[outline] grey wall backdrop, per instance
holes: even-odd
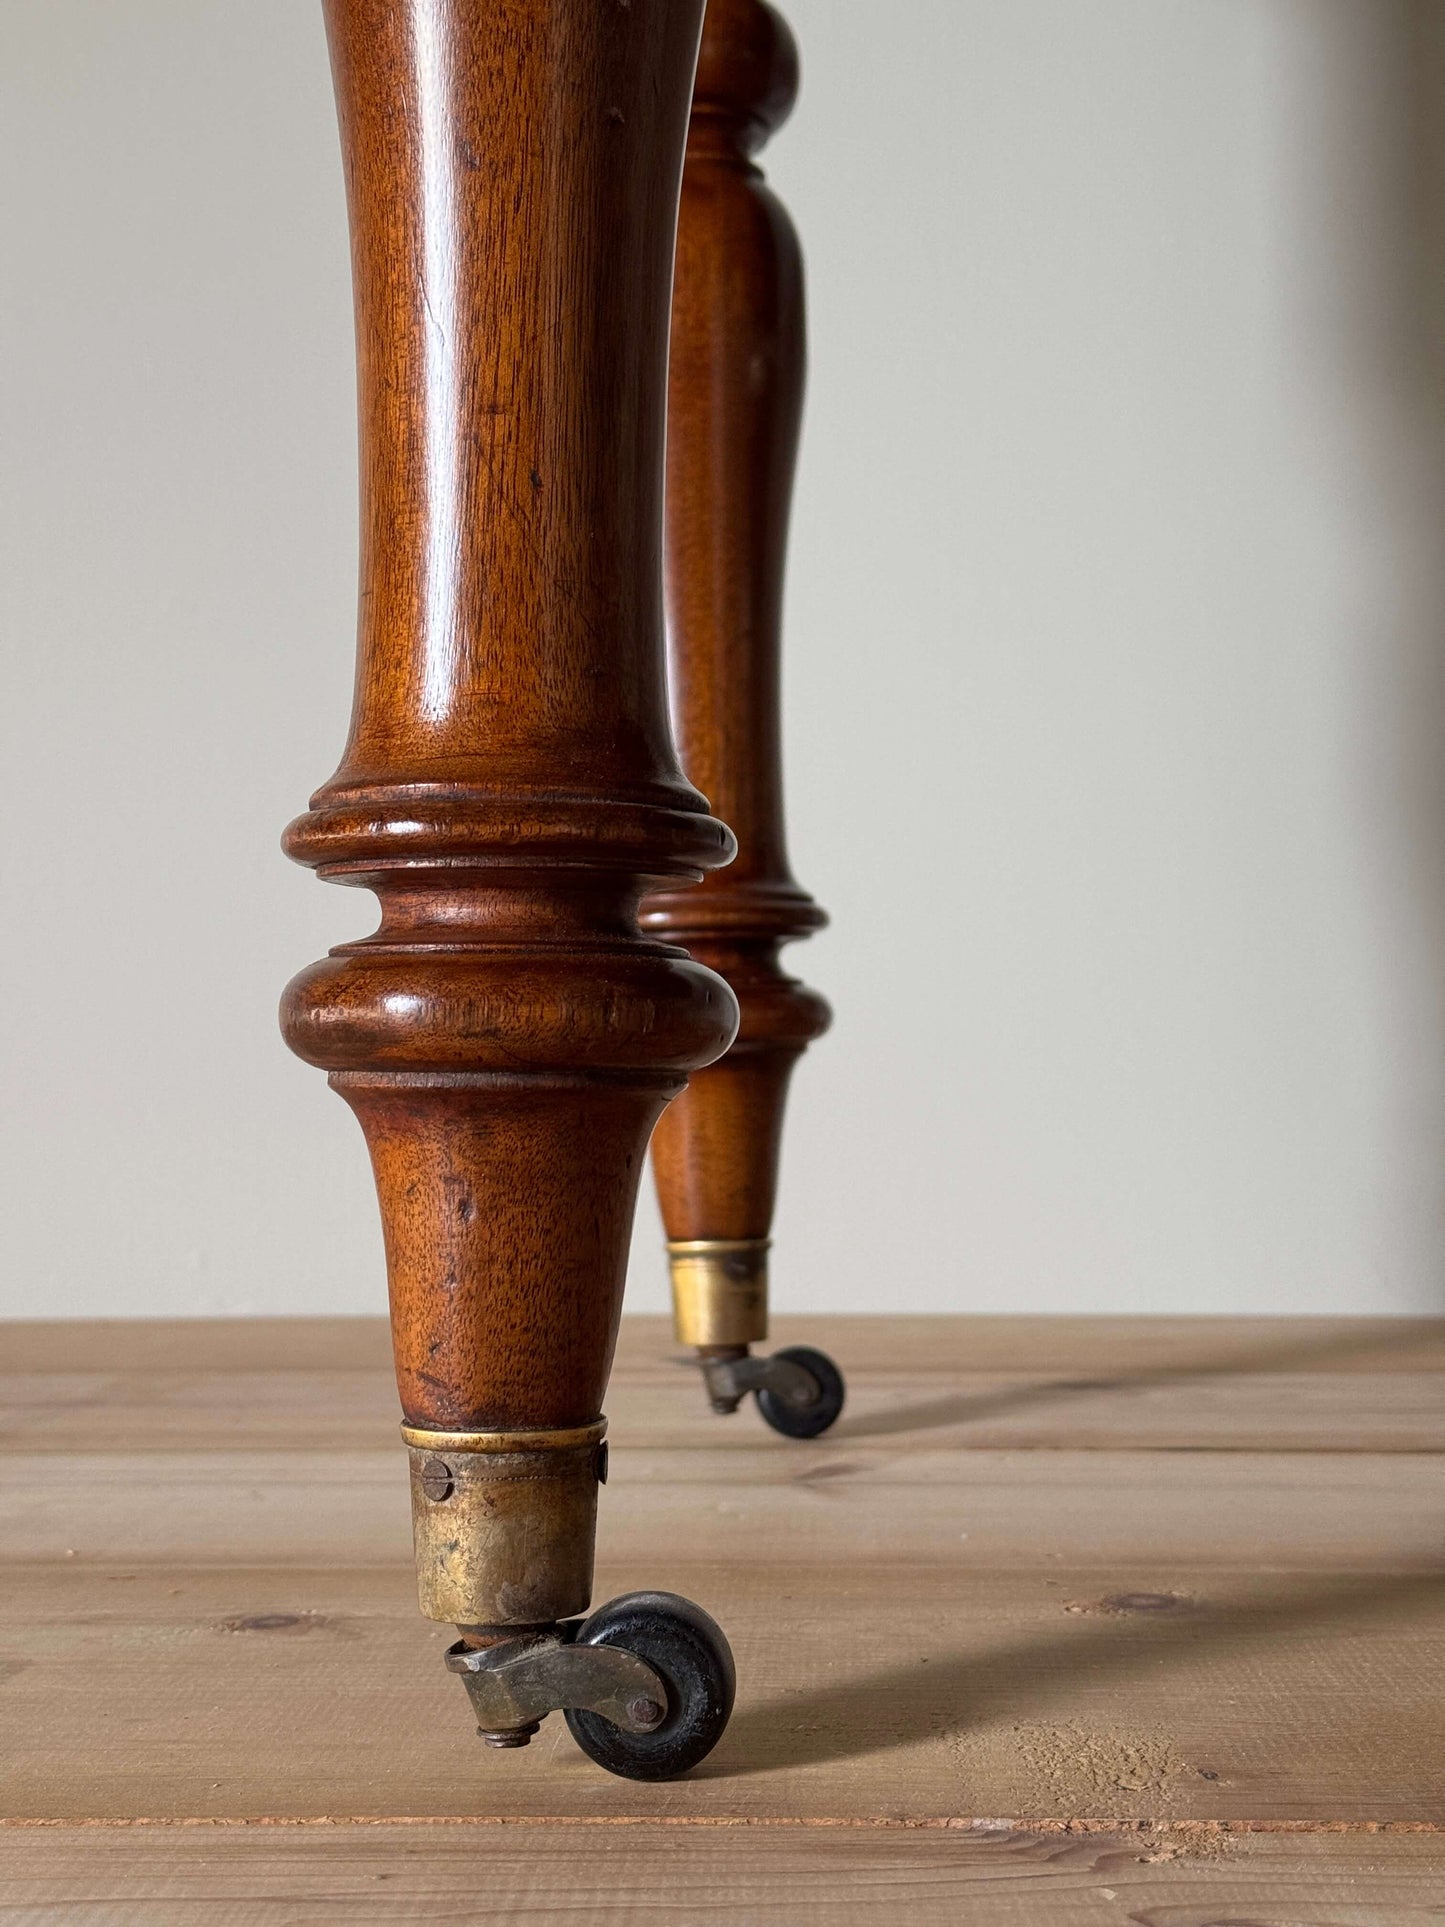
[[[1393,0],[791,0],[806,63],[802,103],[767,161],[802,228],[810,266],[814,355],[789,592],[788,741],[795,861],[835,924],[796,956],[838,1015],[798,1076],[775,1265],[777,1302],[792,1309],[1439,1310],[1445,1209],[1445,618],[1440,6]],[[369,928],[370,898],[323,888],[280,858],[277,833],[338,758],[349,697],[355,581],[351,334],[342,189],[318,8],[304,0],[5,0],[0,16],[0,632],[3,637],[0,1306],[4,1315],[377,1310],[385,1302],[379,1234],[359,1132],[319,1076],[286,1056],[273,1022],[280,985],[330,943]],[[633,1262],[633,1308],[665,1302],[650,1200]]]

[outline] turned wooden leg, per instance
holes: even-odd
[[[326,878],[375,891],[381,927],[298,975],[282,1005],[286,1039],[353,1107],[370,1147],[382,1212],[423,1611],[462,1630],[447,1662],[462,1675],[483,1731],[498,1744],[522,1744],[546,1710],[563,1706],[584,1747],[613,1770],[650,1779],[683,1770],[717,1739],[732,1699],[727,1645],[703,1613],[666,1595],[636,1595],[560,1632],[589,1602],[604,1393],[617,1328],[636,1187],[652,1125],[690,1071],[725,1050],[737,1024],[733,993],[711,971],[639,929],[639,902],[660,879],[681,885],[729,859],[733,839],[677,768],[665,707],[660,560],[668,307],[677,200],[701,0],[326,0],[352,228],[361,414],[362,544],[358,674],[351,732],[341,767],[286,834],[288,852]]]
[[[683,766],[738,835],[739,855],[729,870],[691,891],[666,889],[645,906],[644,926],[681,943],[730,982],[741,1008],[741,1029],[729,1054],[699,1075],[664,1116],[653,1139],[653,1164],[668,1237],[678,1338],[702,1359],[716,1409],[733,1410],[750,1389],[776,1429],[806,1437],[825,1429],[842,1406],[842,1380],[823,1355],[796,1349],[760,1361],[748,1349],[767,1335],[768,1255],[785,1100],[795,1060],[830,1021],[827,1005],[780,968],[779,948],[821,926],[825,916],[791,875],[785,843],[780,746],[779,634],[787,524],[802,400],[805,353],[802,263],[793,224],[749,158],[790,111],[797,88],[797,51],[786,23],[764,0],[708,0],[683,175],[671,327],[665,565],[673,714]]]

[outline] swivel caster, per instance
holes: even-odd
[[[650,1781],[677,1778],[698,1764],[714,1748],[729,1720],[736,1688],[733,1661],[726,1638],[711,1617],[692,1602],[670,1593],[638,1592],[610,1601],[584,1620],[478,1647],[463,1639],[447,1651],[447,1666],[463,1677],[483,1739],[497,1747],[526,1746],[548,1712],[563,1709],[569,1729],[584,1752],[607,1771],[625,1778]]]
[[[714,1412],[734,1413],[748,1393],[755,1393],[764,1420],[777,1432],[796,1438],[814,1438],[830,1428],[843,1408],[845,1391],[842,1375],[829,1357],[810,1347],[786,1347],[770,1357],[754,1357],[749,1347],[767,1338],[768,1238],[669,1241],[668,1245],[676,1338],[696,1353]]]
[[[818,1437],[834,1423],[843,1408],[846,1388],[840,1371],[827,1355],[809,1346],[787,1347],[767,1358],[753,1358],[745,1347],[713,1348],[699,1359],[714,1411],[726,1414],[735,1411],[748,1392],[755,1393],[760,1412],[770,1427],[786,1436],[803,1439]]]

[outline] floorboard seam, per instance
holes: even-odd
[[[1083,1837],[1129,1835],[1201,1840],[1228,1834],[1291,1835],[1438,1836],[1445,1832],[1445,1821],[1303,1820],[1001,1817],[793,1816],[574,1815],[372,1815],[246,1816],[0,1817],[0,1833],[49,1830],[330,1829],[373,1827],[664,1827],[678,1829],[870,1829],[882,1831],[966,1832],[979,1836],[1012,1833]]]

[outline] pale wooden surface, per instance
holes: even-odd
[[[105,1927],[317,1927],[344,1922],[376,1927],[464,1922],[673,1927],[755,1927],[761,1922],[811,1923],[813,1927],[1258,1927],[1426,1927],[1441,1920],[1441,1859],[1435,1843],[1419,1836],[1094,1834],[1071,1837],[1013,1829],[766,1828],[732,1829],[668,1825],[504,1827],[473,1823],[466,1826],[402,1826],[39,1832],[0,1834],[0,1922],[49,1927],[101,1920]]]
[[[717,1754],[686,1782],[648,1789],[601,1776],[553,1719],[525,1753],[486,1754],[438,1657],[448,1635],[415,1613],[403,1467],[383,1328],[372,1321],[0,1327],[0,1923],[375,1920],[874,1920],[1048,1922],[1335,1924],[1445,1920],[1445,1321],[986,1320],[780,1320],[778,1336],[823,1343],[849,1371],[850,1408],[834,1434],[808,1445],[774,1439],[752,1411],[713,1420],[659,1320],[628,1321],[610,1399],[614,1469],[603,1503],[598,1597],[646,1583],[688,1592],[719,1615],[739,1658],[740,1708]]]

